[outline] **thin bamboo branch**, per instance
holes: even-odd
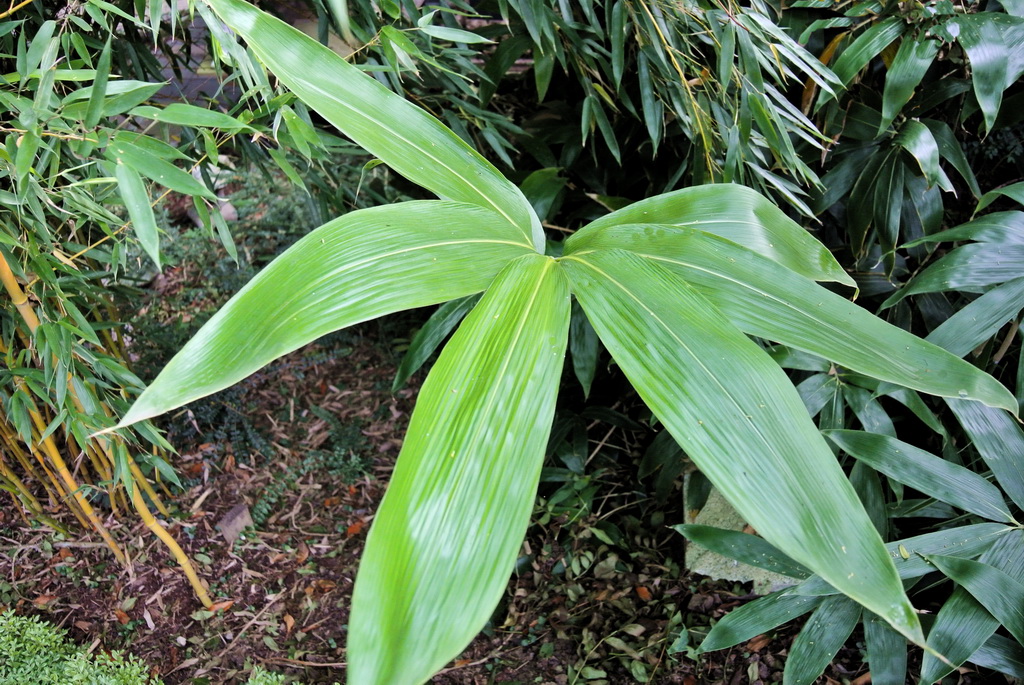
[[[0,14],[0,19],[2,19],[12,15],[19,10],[35,2],[35,0],[23,0],[23,1]]]

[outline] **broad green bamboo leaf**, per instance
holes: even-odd
[[[878,136],[882,135],[910,99],[937,55],[941,41],[924,37],[904,36],[886,75],[884,85],[882,109],[882,120],[878,130]]]
[[[1019,182],[987,192],[981,197],[975,210],[975,212],[981,211],[996,199],[1001,196],[1009,197],[1018,203],[1024,206],[1024,182]]]
[[[966,362],[882,320],[858,306],[750,250],[694,229],[664,226],[625,225],[608,227],[586,240],[586,249],[628,249],[671,270],[695,287],[744,332],[818,355],[865,375],[935,395],[968,398],[1016,411],[1016,400],[1004,386]]]
[[[715,307],[684,281],[653,262],[622,250],[604,250],[562,258],[573,290],[607,348],[640,395],[674,438],[739,513],[772,545],[821,576],[838,589],[879,614],[915,643],[924,642],[920,626],[882,541],[785,374],[766,353],[731,324]]]
[[[729,558],[776,573],[802,579],[806,578],[811,574],[808,570],[759,537],[741,532],[694,524],[682,524],[671,527],[690,541]]]
[[[905,638],[894,631],[879,617],[869,612],[864,612],[863,622],[868,661],[870,668],[872,685],[905,685],[907,672],[907,644]]]
[[[926,554],[937,554],[954,555],[966,558],[974,558],[985,553],[1014,528],[1005,525],[993,523],[983,523],[959,527],[899,540],[885,544],[886,548],[896,567],[901,579],[906,580],[923,576],[934,571],[933,567],[925,561],[921,555]],[[801,594],[814,595],[836,594],[836,590],[832,588],[819,577],[815,576],[808,579],[794,590]]]
[[[1024,648],[1020,644],[1000,635],[993,635],[968,659],[973,663],[982,667],[989,668],[1019,679],[1024,679]]]
[[[487,621],[504,592],[529,521],[552,420],[568,332],[570,302],[565,277],[552,259],[530,254],[513,262],[501,273],[449,343],[422,388],[394,473],[367,540],[353,595],[348,644],[348,681],[351,685],[420,684],[460,653]]]
[[[351,212],[316,229],[274,260],[225,305],[168,364],[121,421],[122,426],[147,418],[232,385],[278,357],[327,333],[395,311],[434,304],[482,291],[507,261],[532,250],[512,236],[511,240],[500,217],[475,205],[442,201],[417,201]]]
[[[856,38],[848,47],[843,50],[833,66],[833,72],[844,85],[848,85],[853,79],[871,60],[880,55],[882,51],[906,31],[906,24],[897,17],[888,17],[871,26]],[[823,95],[815,109],[819,108],[828,98]]]
[[[794,641],[785,665],[783,685],[813,685],[852,633],[860,619],[862,610],[859,605],[846,597],[836,596],[827,599],[814,611]]]
[[[824,432],[825,436],[849,454],[894,479],[941,501],[991,520],[1012,523],[1013,519],[1000,491],[986,479],[970,470],[891,437],[862,431],[841,430]]]
[[[971,66],[974,91],[984,117],[986,131],[991,131],[1000,107],[1003,92],[1007,86],[1007,48],[1002,32],[994,20],[994,13],[986,13],[958,15],[955,22],[959,27],[958,42],[967,54]]]
[[[983,243],[973,243],[956,248],[912,278],[905,286],[883,303],[883,308],[892,306],[909,295],[955,290],[978,289],[1019,278],[1024,271],[1024,244],[1008,244],[998,247]]]
[[[248,42],[250,48],[268,68],[304,102],[361,146],[407,178],[446,199],[478,205],[496,212],[515,228],[507,230],[538,251],[543,251],[544,237],[539,221],[523,194],[472,148],[427,112],[395,94],[324,46],[281,21],[240,0],[206,0],[219,16]]]
[[[960,400],[946,400],[949,406],[1002,489],[1018,507],[1024,508],[1024,458],[1024,433],[1018,421],[1001,411]]]
[[[625,224],[661,224],[694,229],[722,237],[760,254],[810,279],[820,281],[835,281],[853,287],[855,283],[826,248],[805,229],[794,222],[764,196],[746,187],[730,184],[709,184],[667,193],[635,203],[595,220],[569,238],[565,245],[566,254],[589,249],[608,229]]]
[[[913,247],[920,244],[929,243],[973,240],[988,243],[1024,245],[1024,212],[1018,211],[1008,211],[988,214],[950,229],[932,234],[908,243],[905,247]]]
[[[585,397],[589,396],[591,385],[596,374],[600,346],[599,341],[593,327],[578,304],[574,303],[571,316],[569,346],[575,376],[583,389]]]
[[[730,647],[772,630],[785,623],[804,614],[818,606],[824,601],[825,597],[799,595],[792,588],[763,597],[733,610],[728,613],[714,625],[698,649],[698,653],[702,653]]]
[[[159,245],[159,232],[150,201],[150,197],[142,178],[135,170],[118,162],[115,166],[115,176],[118,182],[118,187],[131,220],[133,229],[142,247],[154,262],[158,270],[161,268]]]
[[[479,295],[471,295],[442,304],[414,336],[396,372],[392,385],[392,393],[404,386],[409,377],[419,369],[479,301]]]
[[[952,184],[940,166],[940,156],[938,144],[929,128],[917,120],[908,120],[904,124],[893,141],[908,151],[917,161],[927,181],[929,186],[938,185],[943,191],[953,191]]]
[[[950,556],[930,555],[925,557],[947,576],[963,587],[991,613],[1019,642],[1024,643],[1024,584],[1001,570],[981,562]]]
[[[939,611],[929,634],[929,641],[933,647],[948,658],[952,665],[943,662],[925,653],[921,671],[920,685],[932,685],[966,661],[985,644],[999,626],[999,622],[964,588],[960,587],[955,590]],[[999,569],[1019,580],[1024,580],[1024,531],[1016,530],[999,537],[995,543],[978,558],[980,562]]]
[[[1024,276],[1007,282],[989,291],[958,311],[929,334],[926,340],[945,349],[958,356],[963,357],[987,340],[991,338],[1008,322],[1015,319],[1024,306]]]

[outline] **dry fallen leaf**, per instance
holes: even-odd
[[[745,645],[745,649],[752,652],[759,652],[770,642],[770,638],[765,634],[761,634],[752,639]]]
[[[642,585],[640,586],[636,586],[635,590],[640,599],[645,602],[649,602],[652,598],[652,594],[649,589]]]
[[[114,612],[115,616],[120,624],[123,625],[127,625],[130,619],[127,613],[120,609],[115,609]]]

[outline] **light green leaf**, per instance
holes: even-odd
[[[143,248],[154,262],[158,270],[161,268],[159,245],[159,233],[150,201],[150,197],[142,179],[136,171],[124,164],[118,163],[115,167],[115,176],[118,182],[118,187],[130,217],[135,234]]]
[[[907,244],[906,247],[912,247],[920,244],[929,243],[972,240],[986,243],[1007,244],[1024,245],[1024,212],[1018,211],[1007,211],[988,214],[952,228],[926,236]]]
[[[813,685],[852,633],[860,619],[862,611],[858,604],[845,597],[835,596],[827,599],[814,611],[794,641],[785,665],[783,685]]]
[[[248,125],[229,115],[217,111],[182,103],[172,103],[163,108],[148,106],[142,106],[132,109],[128,114],[180,126],[190,126],[216,128],[226,131],[252,130]]]
[[[883,307],[890,307],[909,295],[986,287],[1019,278],[1024,271],[1024,244],[1007,244],[997,247],[982,243],[973,243],[956,248],[912,278],[905,286],[883,303]]]
[[[1013,519],[1000,491],[984,478],[970,470],[891,437],[862,431],[837,430],[824,432],[825,436],[850,455],[892,478],[939,500],[991,520],[1012,523]]]
[[[466,143],[427,112],[398,96],[327,48],[281,21],[240,0],[206,0],[223,20],[245,38],[253,52],[304,102],[373,155],[381,159],[397,172],[446,199],[474,204],[494,211],[515,228],[508,231],[538,251],[543,251],[544,237],[540,224],[522,193]]]
[[[213,193],[189,173],[158,157],[152,155],[142,148],[117,138],[106,150],[106,156],[121,165],[126,166],[167,188],[186,195],[203,197],[212,201],[218,200]]]
[[[941,42],[923,37],[904,36],[885,78],[882,108],[882,118],[877,135],[882,135],[910,99],[937,55]]]
[[[761,348],[747,338],[691,286],[657,264],[622,250],[606,250],[562,258],[576,295],[603,342],[645,402],[690,457],[733,506],[769,543],[821,576],[845,594],[875,611],[915,642],[924,642],[916,615],[905,595],[895,568],[870,520],[785,374]]]
[[[981,562],[951,556],[931,555],[925,558],[947,576],[962,586],[992,614],[1019,642],[1024,643],[1024,584],[999,569]]]
[[[820,281],[834,281],[855,287],[855,282],[842,268],[828,250],[805,229],[794,222],[764,196],[746,187],[730,184],[711,184],[683,189],[640,201],[595,220],[569,238],[565,246],[566,253],[588,250],[610,228],[626,224],[661,224],[694,229],[719,236],[760,254],[810,279]]]
[[[122,420],[121,426],[148,418],[231,385],[275,359],[327,333],[395,311],[434,304],[481,291],[508,260],[530,251],[506,231],[500,217],[474,205],[437,200],[401,203],[353,212],[330,222],[313,231],[272,262],[224,306],[169,363]]]
[[[368,537],[354,591],[348,641],[348,682],[354,685],[422,683],[458,654],[484,625],[504,592],[529,521],[554,411],[568,329],[569,295],[564,275],[552,259],[533,254],[512,262],[499,276],[447,346],[424,384],[388,489]]]
[[[666,267],[695,287],[744,332],[812,353],[869,376],[928,393],[948,397],[966,397],[1015,411],[1017,401],[1002,384],[968,363],[884,321],[860,307],[760,255],[711,235],[683,227],[623,225],[610,227],[588,237],[587,249],[626,248]]]
[[[420,27],[420,31],[434,38],[455,43],[474,44],[485,44],[495,42],[480,35],[464,30],[440,26],[432,26],[428,25]]]

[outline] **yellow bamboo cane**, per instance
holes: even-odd
[[[205,587],[202,584],[189,559],[173,537],[159,523],[152,514],[145,502],[140,488],[132,488],[131,498],[134,505],[145,525],[169,548],[185,574],[195,593],[206,609],[213,605]]]

